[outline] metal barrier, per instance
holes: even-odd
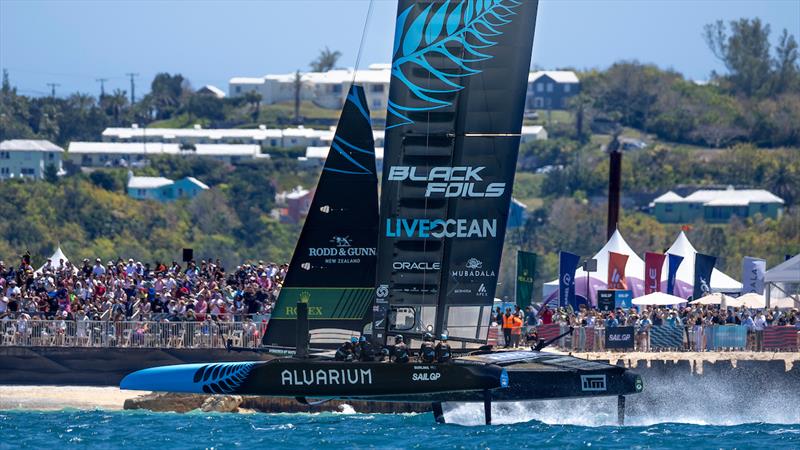
[[[645,332],[635,331],[633,344],[624,351],[745,351],[797,351],[800,347],[800,329],[792,326],[782,326],[768,327],[762,332],[749,332],[743,325],[685,326],[662,325],[649,327]],[[589,352],[606,351],[605,345],[606,327],[576,327],[571,334],[560,338],[550,345],[563,351],[580,352]],[[550,340],[566,332],[569,326],[561,324],[549,324],[536,327],[539,339]],[[502,345],[502,331],[498,331],[498,345]]]
[[[208,320],[203,322],[100,321],[34,320],[18,320],[16,321],[0,321],[0,344],[6,346],[49,346],[94,347],[155,348],[224,348],[229,338],[236,347],[257,347],[266,328],[266,322],[229,322]]]

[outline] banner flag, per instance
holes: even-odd
[[[608,284],[608,289],[627,289],[627,285],[625,277],[625,267],[629,256],[627,255],[613,252],[609,252],[608,279],[607,286]]]
[[[536,254],[527,251],[519,250],[517,253],[517,267],[516,290],[516,303],[520,308],[524,309],[531,304],[534,285],[534,275],[536,259]]]
[[[711,293],[711,275],[716,261],[716,257],[699,253],[697,253],[695,257],[695,265],[693,287],[693,299],[698,299],[710,293]]]
[[[674,295],[674,288],[678,269],[680,265],[683,260],[683,256],[675,255],[671,254],[667,254],[668,258],[668,267],[667,290],[667,294]]]
[[[660,286],[663,265],[666,257],[666,255],[658,253],[646,252],[645,255],[645,274],[644,278],[645,282],[644,291],[645,295],[656,292],[660,292],[661,284]]]
[[[580,256],[567,252],[561,251],[559,254],[559,307],[564,307],[575,302],[575,275],[579,262]]]
[[[743,261],[742,283],[743,287],[742,294],[749,293],[754,293],[763,294],[764,290],[764,277],[766,270],[766,261],[759,258],[749,257],[745,257]]]

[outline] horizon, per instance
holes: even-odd
[[[99,95],[98,78],[107,78],[105,88],[108,93],[118,88],[130,93],[130,80],[126,73],[135,72],[137,98],[149,91],[150,80],[159,72],[181,73],[195,89],[210,83],[228,92],[228,79],[308,70],[308,65],[325,46],[343,53],[336,67],[354,68],[369,3],[365,0],[314,0],[254,2],[215,0],[197,3],[170,1],[155,3],[124,1],[99,3],[86,0],[53,1],[49,0],[1,0],[0,5],[0,69],[8,70],[11,82],[22,95],[49,96],[48,83],[58,83],[56,97],[64,97],[75,92]],[[579,71],[606,68],[618,61],[634,60],[679,72],[689,80],[707,80],[713,71],[725,73],[724,65],[709,52],[701,35],[704,23],[757,17],[770,26],[773,45],[784,28],[798,38],[800,27],[800,3],[792,0],[741,0],[727,3],[723,10],[715,0],[701,0],[679,9],[673,1],[661,0],[648,2],[571,0],[560,2],[544,0],[540,3],[531,70],[575,69]],[[389,62],[397,2],[376,0],[365,35],[360,70],[372,64]],[[125,17],[125,25],[143,23],[146,33],[119,31],[119,24],[109,18]],[[281,21],[285,17],[301,18],[300,24],[317,32],[295,35],[299,21]],[[262,60],[256,56],[262,51],[270,56]],[[215,27],[199,26],[211,20]],[[584,13],[575,15],[576,4]],[[46,32],[30,33],[44,28]]]

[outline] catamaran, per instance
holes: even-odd
[[[431,402],[436,422],[444,422],[442,402],[484,402],[485,422],[491,424],[491,402],[583,397],[617,396],[620,423],[624,416],[625,395],[642,391],[641,377],[621,367],[543,351],[496,350],[486,346],[518,151],[538,2],[510,0],[417,1],[399,0],[385,137],[385,150],[380,207],[371,123],[364,88],[354,84],[347,94],[331,148],[261,349],[279,355],[267,361],[192,364],[158,367],[134,372],[121,381],[122,389],[293,397],[304,403],[334,399],[400,402]],[[389,339],[403,334],[414,349],[426,333],[448,336],[456,357],[445,363],[342,362],[334,360],[332,348],[355,336],[367,336],[375,346],[387,348]]]

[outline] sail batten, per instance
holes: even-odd
[[[448,332],[452,339],[478,343],[486,340],[490,310],[494,297],[518,150],[538,1],[495,0],[485,4],[471,0],[445,2],[400,0],[398,9],[381,189],[381,211],[379,227],[375,328],[379,339],[395,333],[416,337],[427,331]]]

